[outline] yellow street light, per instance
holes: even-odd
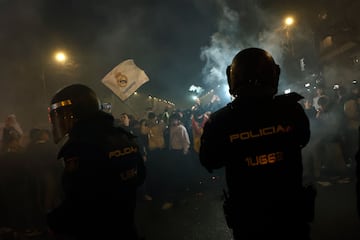
[[[289,16],[285,18],[284,22],[286,26],[290,26],[294,24],[294,18],[290,16]]]
[[[57,62],[62,63],[63,63],[67,60],[67,56],[64,52],[60,51],[58,53],[57,51],[54,55],[54,58]]]
[[[284,18],[284,22],[285,26],[284,27],[286,36],[286,40],[288,49],[292,56],[294,54],[294,50],[292,44],[290,33],[291,29],[291,26],[294,24],[295,20],[292,16],[288,16]]]
[[[53,53],[53,61],[56,63],[63,65],[68,62],[68,57],[66,53],[63,51],[57,51]],[[47,77],[45,73],[46,65],[45,67],[45,63],[42,67],[41,77],[43,86],[44,96],[45,102],[49,101],[48,100],[48,94]]]

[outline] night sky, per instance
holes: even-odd
[[[54,92],[65,85],[76,82],[82,82],[95,89],[101,98],[105,98],[113,93],[100,82],[102,78],[114,67],[122,61],[130,58],[148,74],[150,81],[138,89],[140,93],[152,95],[173,102],[182,109],[192,105],[190,96],[194,93],[189,91],[191,84],[202,90],[197,94],[202,94],[221,85],[226,87],[225,69],[231,62],[233,56],[244,47],[257,46],[269,50],[280,65],[284,62],[284,33],[281,29],[283,19],[286,14],[295,14],[299,19],[306,9],[306,1],[291,1],[291,4],[279,1],[221,0],[120,0],[56,0],[0,0],[1,48],[1,91],[0,98],[3,104],[0,115],[3,119],[10,113],[24,116],[31,113],[36,115],[39,108],[47,105]],[[53,51],[63,49],[69,56],[69,62],[64,66],[59,66],[52,61]],[[307,23],[303,17],[301,29],[293,32],[293,37],[307,39],[310,34],[306,27]],[[310,45],[308,52],[313,51]],[[302,55],[307,52],[303,48]],[[42,77],[44,76],[46,88]]]

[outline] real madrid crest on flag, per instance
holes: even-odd
[[[102,79],[102,83],[115,93],[114,94],[118,96],[121,100],[125,100],[135,92],[140,86],[149,81],[149,79],[145,72],[137,66],[131,58],[122,62],[113,69]]]

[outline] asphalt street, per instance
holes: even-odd
[[[204,187],[204,191],[202,195],[196,194],[189,194],[172,208],[167,210],[161,210],[161,206],[151,201],[140,202],[138,206],[137,220],[138,222],[138,229],[141,235],[146,237],[146,240],[160,240],[164,239],[181,240],[232,240],[231,231],[227,228],[222,211],[222,195],[223,181],[220,179],[216,181],[209,180]],[[333,178],[326,182],[329,184],[317,184],[317,196],[316,203],[315,218],[312,224],[312,240],[360,240],[360,221],[357,215],[356,207],[355,183],[354,178],[350,178],[350,182],[345,183],[341,183],[341,179]]]
[[[221,175],[214,178],[215,175],[207,175],[199,183],[200,185],[193,189],[189,189],[172,208],[165,210],[161,210],[162,203],[154,199],[151,201],[147,201],[139,197],[138,207],[136,213],[136,219],[139,234],[147,240],[232,240],[231,232],[228,228],[225,222],[222,210],[222,191],[224,184],[224,180]],[[360,240],[360,222],[356,212],[356,207],[355,182],[353,176],[349,182],[343,183],[338,178],[330,179],[325,183],[317,184],[317,196],[315,214],[315,219],[312,225],[312,240]],[[0,240],[14,239],[25,240],[29,239],[38,240],[54,240],[54,238],[46,235],[34,237],[26,237],[18,234],[15,238],[8,236],[0,236]]]

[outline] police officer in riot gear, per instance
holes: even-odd
[[[210,120],[204,125],[199,156],[201,164],[209,171],[225,167],[227,191],[223,207],[228,226],[232,229],[234,239],[275,239],[310,240],[310,223],[313,217],[315,194],[315,189],[307,189],[303,186],[302,177],[302,159],[301,150],[308,143],[310,136],[309,121],[302,107],[298,102],[302,97],[296,93],[276,96],[278,88],[280,69],[271,55],[267,51],[257,48],[247,48],[237,54],[226,71],[228,79],[229,91],[235,99],[226,106],[210,115]]]
[[[135,225],[134,216],[136,204],[136,188],[144,182],[145,174],[144,163],[134,136],[120,127],[114,127],[114,120],[113,116],[100,109],[100,101],[93,90],[83,84],[73,84],[58,91],[51,100],[49,111],[53,134],[55,143],[64,142],[58,154],[58,159],[63,159],[64,165],[63,181],[64,199],[61,204],[47,215],[47,221],[50,231],[62,239],[123,239],[132,240],[138,239]]]

